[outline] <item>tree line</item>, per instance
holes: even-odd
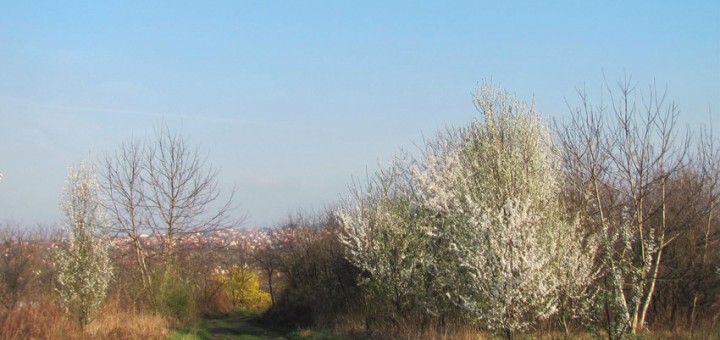
[[[364,312],[369,319],[398,324],[411,320],[418,325],[453,322],[473,325],[508,338],[514,334],[547,327],[565,332],[588,331],[619,339],[649,330],[654,325],[693,331],[701,324],[717,327],[718,309],[718,203],[720,172],[720,145],[711,130],[703,129],[694,134],[678,125],[680,111],[657,87],[639,88],[629,77],[613,85],[606,85],[601,96],[608,102],[592,103],[586,93],[579,90],[580,103],[565,121],[547,122],[530,102],[516,99],[507,91],[486,83],[478,89],[473,100],[480,115],[465,126],[446,129],[427,141],[421,155],[400,154],[365,183],[359,184],[333,214],[339,224],[337,235],[344,258],[359,272],[357,283],[367,308]]]

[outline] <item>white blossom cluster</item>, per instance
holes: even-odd
[[[403,313],[402,307],[422,307],[434,315],[453,308],[461,310],[464,315],[491,330],[509,332],[525,329],[559,311],[577,316],[580,310],[569,308],[572,300],[582,299],[592,278],[593,244],[585,247],[576,222],[565,218],[560,201],[560,176],[551,146],[549,132],[531,105],[513,99],[509,93],[487,85],[478,90],[475,101],[480,117],[464,128],[446,130],[428,143],[421,160],[409,161],[402,158],[377,174],[364,190],[358,190],[337,214],[344,229],[340,239],[346,248],[348,259],[365,272],[365,284],[397,305],[397,313]]]
[[[364,188],[356,188],[352,198],[344,203],[344,208],[336,212],[341,225],[340,242],[344,245],[347,259],[363,272],[359,282],[370,300],[375,301],[378,309],[387,311],[394,310],[395,315],[402,315],[414,309],[427,309],[436,313],[436,295],[431,294],[434,287],[428,285],[432,280],[426,277],[432,275],[435,257],[431,252],[432,226],[427,222],[425,214],[417,205],[411,185],[408,181],[406,159],[399,158],[389,167],[380,171]]]
[[[110,243],[107,237],[107,223],[105,213],[101,203],[99,186],[92,167],[82,163],[78,167],[69,170],[67,182],[61,204],[66,216],[66,228],[69,238],[65,247],[60,247],[58,254],[57,263],[59,268],[58,283],[58,291],[61,301],[67,312],[73,314],[83,327],[93,319],[105,299],[107,289],[113,275],[109,252]]]

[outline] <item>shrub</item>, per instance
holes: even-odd
[[[172,267],[167,267],[160,273],[159,277],[155,279],[156,285],[154,292],[154,307],[155,311],[164,316],[170,317],[176,322],[181,324],[190,323],[196,321],[198,317],[197,307],[192,284],[180,276],[176,270]]]
[[[60,296],[60,300],[67,312],[73,315],[77,320],[82,328],[86,325],[95,317],[105,298],[108,286],[113,275],[109,254],[109,242],[105,239],[107,228],[107,223],[100,199],[99,186],[92,167],[81,164],[76,169],[69,169],[67,185],[63,197],[62,206],[66,216],[66,224],[69,235],[67,247],[59,249],[57,262],[60,269],[58,277],[58,292]]]
[[[292,328],[312,326],[329,327],[348,322],[363,310],[364,304],[356,281],[359,271],[343,257],[341,248],[336,235],[337,225],[335,220],[331,215],[325,220],[311,221],[301,218],[297,221],[289,221],[286,227],[279,229],[281,233],[289,236],[275,245],[273,250],[281,263],[279,270],[284,281],[284,289],[280,294],[275,304],[263,317],[266,321]]]
[[[247,266],[242,266],[234,265],[227,269],[217,268],[215,273],[212,279],[219,283],[235,308],[242,311],[257,313],[267,310],[271,303],[271,295],[260,288],[260,277],[257,271]]]

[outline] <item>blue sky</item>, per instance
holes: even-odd
[[[10,1],[0,4],[0,174],[0,222],[53,225],[62,222],[58,203],[68,166],[104,155],[132,136],[149,135],[160,122],[180,131],[209,155],[208,161],[219,169],[221,187],[237,190],[238,215],[248,215],[246,226],[272,226],[294,211],[319,209],[347,193],[348,182],[388,161],[399,148],[411,149],[445,126],[466,124],[475,114],[470,95],[481,80],[490,78],[523,99],[533,97],[545,116],[561,119],[568,114],[565,102],[578,103],[574,88],[585,86],[590,93],[599,91],[605,77],[612,82],[628,73],[643,86],[656,81],[680,107],[682,123],[694,127],[711,125],[720,132],[720,5],[717,1],[672,2],[660,1],[457,2],[391,1],[320,2],[316,1],[165,1],[86,1]]]

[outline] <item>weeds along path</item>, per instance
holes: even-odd
[[[209,318],[204,321],[205,330],[207,331],[210,339],[286,339],[281,334],[277,332],[257,324],[255,317],[245,315],[234,314],[226,316]]]

